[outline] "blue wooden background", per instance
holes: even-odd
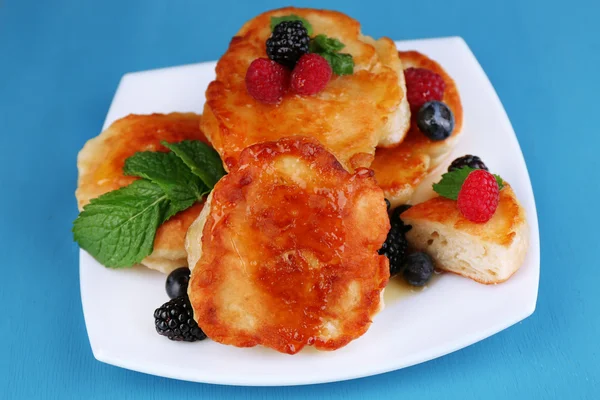
[[[487,72],[505,106],[519,138],[533,182],[541,227],[542,267],[538,307],[533,316],[506,331],[457,353],[414,367],[374,377],[333,384],[285,388],[240,388],[189,383],[149,376],[102,364],[93,358],[86,335],[78,285],[78,250],[70,235],[71,222],[77,214],[73,192],[76,185],[76,154],[85,141],[98,133],[120,78],[125,72],[218,59],[241,24],[260,11],[285,5],[277,1],[207,2],[185,0],[95,1],[71,0],[0,0],[0,130],[2,151],[0,181],[0,252],[2,260],[0,290],[0,398],[15,399],[53,398],[68,399],[118,398],[139,399],[170,398],[184,399],[209,398],[260,399],[271,398],[427,398],[468,399],[600,398],[600,359],[598,339],[600,332],[600,290],[598,178],[599,123],[600,7],[598,1],[507,0],[499,1],[330,1],[293,3],[341,10],[361,20],[366,33],[403,39],[458,35],[464,37]]]

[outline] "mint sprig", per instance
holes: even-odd
[[[190,168],[191,172],[200,178],[207,187],[212,188],[216,183],[225,173],[222,162],[218,153],[212,148],[206,144],[200,141],[190,141],[189,140],[176,143],[168,143],[163,141],[162,144],[174,153]]]
[[[273,31],[276,25],[282,22],[287,21],[301,21],[306,29],[309,36],[312,36],[313,32],[313,28],[311,24],[304,18],[294,14],[289,15],[276,17],[276,16],[271,17],[270,24],[271,31]]]
[[[319,34],[312,39],[309,44],[309,51],[314,53],[321,52],[337,52],[343,49],[345,46],[342,42],[334,38],[330,38],[323,34]]]
[[[144,180],[138,180],[128,186],[105,194],[91,201],[83,210],[74,222],[73,227],[74,240],[84,249],[104,265],[110,268],[119,268],[131,266],[139,262],[152,252],[154,240],[157,228],[163,223],[165,214],[169,204],[167,196],[157,184]]]
[[[105,266],[112,268],[129,267],[140,262],[152,253],[156,231],[160,225],[177,213],[190,207],[208,193],[225,173],[217,152],[200,141],[184,141],[179,143],[163,143],[172,152],[139,152],[125,160],[124,173],[142,178],[125,187],[103,194],[86,205],[73,224],[74,240],[85,250]]]
[[[441,196],[453,200],[457,200],[461,188],[468,175],[476,169],[469,167],[465,167],[443,174],[440,182],[433,184],[433,190]],[[500,176],[494,174],[500,190],[504,187],[504,182]]]
[[[125,163],[123,171],[125,175],[132,175],[144,178],[158,185],[164,191],[171,203],[167,218],[190,207],[197,201],[201,200],[204,195],[209,191],[208,187],[195,175],[190,170],[182,160],[174,153],[152,152],[148,151],[146,152],[139,152],[128,158]]]
[[[328,37],[322,34],[320,34],[311,39],[309,46],[309,51],[320,55],[326,59],[331,66],[334,73],[338,75],[351,75],[354,71],[354,61],[351,55],[346,53],[339,53],[345,46],[342,42],[337,39]]]
[[[345,75],[352,75],[354,71],[354,62],[352,57],[350,54],[340,53],[323,53],[319,55],[324,57],[328,61],[331,66],[334,73],[340,76]]]

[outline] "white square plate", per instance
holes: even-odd
[[[294,385],[336,381],[372,375],[398,369],[438,357],[470,345],[502,330],[529,316],[535,310],[540,267],[538,222],[532,189],[525,163],[516,137],[502,105],[486,75],[462,38],[439,39],[397,42],[398,49],[415,49],[438,61],[456,81],[462,97],[465,118],[462,138],[450,159],[468,153],[480,155],[489,167],[510,183],[526,210],[531,230],[530,247],[524,265],[508,282],[495,286],[487,286],[450,274],[441,275],[426,290],[398,298],[391,286],[386,293],[386,309],[376,317],[370,329],[364,336],[335,352],[318,352],[310,349],[293,356],[262,348],[242,349],[218,344],[209,340],[197,343],[172,342],[156,334],[152,315],[155,308],[168,300],[164,289],[165,275],[145,269],[111,270],[103,267],[82,250],[80,257],[80,281],[84,316],[93,353],[98,360],[121,367],[156,375],[193,381],[237,385]],[[215,62],[127,74],[122,78],[103,127],[128,114],[181,111],[202,112],[206,87],[213,78]],[[439,178],[442,168],[422,185],[421,196],[431,195],[430,183]]]

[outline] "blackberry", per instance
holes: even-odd
[[[469,154],[458,158],[453,161],[448,168],[448,172],[460,169],[464,167],[470,167],[476,169],[481,169],[489,171],[487,167],[484,163],[478,156],[470,155]]]
[[[393,210],[390,220],[391,228],[385,241],[378,253],[381,255],[385,255],[389,260],[390,270],[390,276],[393,276],[401,272],[403,262],[407,252],[408,243],[404,234],[411,229],[411,225],[405,225],[403,221],[400,218],[400,214],[409,208],[409,205],[403,205]]]
[[[155,310],[154,314],[156,331],[161,335],[168,337],[171,340],[192,342],[206,339],[206,335],[199,327],[193,318],[193,312],[189,300],[185,295],[171,300]]]
[[[401,214],[405,211],[411,208],[412,206],[408,204],[404,204],[404,205],[399,206],[393,210],[393,218],[394,218],[398,219],[402,224],[403,222],[400,218],[400,214]],[[407,229],[408,230],[411,228]]]
[[[267,54],[270,59],[279,63],[292,70],[302,55],[309,53],[309,43],[310,39],[306,29],[301,21],[283,21],[275,26],[271,35],[266,43]]]

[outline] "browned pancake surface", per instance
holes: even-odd
[[[353,174],[348,173],[332,155],[311,138],[293,137],[251,146],[242,152],[238,166],[216,184],[204,213],[192,227],[187,239],[187,247],[193,269],[188,293],[199,325],[210,338],[221,343],[244,347],[263,345],[292,355],[308,344],[323,350],[333,350],[343,346],[367,331],[373,315],[381,308],[380,295],[389,277],[388,259],[377,252],[386,238],[389,224],[382,192],[377,186],[369,169],[359,169]]]
[[[285,8],[264,13],[246,23],[232,40],[228,49],[216,66],[216,79],[208,86],[204,112],[203,129],[229,169],[234,167],[242,150],[250,145],[293,135],[311,136],[321,142],[348,170],[371,164],[376,144],[382,142],[391,145],[399,143],[408,129],[408,104],[404,100],[404,80],[401,63],[396,54],[395,44],[386,37],[376,41],[361,34],[359,22],[339,12],[322,10],[295,8]],[[323,34],[339,39],[346,45],[342,51],[353,55],[356,70],[353,75],[334,76],[323,91],[313,96],[303,96],[287,93],[279,105],[263,104],[251,97],[246,90],[245,77],[248,66],[257,58],[266,57],[266,41],[271,34],[270,17],[294,14],[305,18],[313,25],[314,35]]]

